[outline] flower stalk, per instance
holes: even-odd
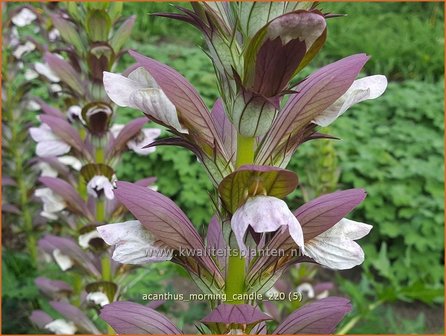
[[[234,299],[240,294],[245,294],[245,267],[246,259],[240,252],[240,250],[236,250],[238,255],[230,255],[228,258],[228,267],[226,275],[225,290],[229,303],[236,304],[243,304],[245,300]],[[246,137],[238,133],[237,138],[236,169],[245,164],[252,164],[254,161],[254,153],[255,137]]]

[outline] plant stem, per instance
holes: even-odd
[[[111,262],[110,257],[108,253],[104,253],[101,259],[101,264],[102,280],[112,282],[113,280],[113,276],[111,266]],[[105,199],[101,197],[97,199],[96,206],[96,218],[99,223],[104,222],[106,218],[106,206]],[[95,155],[96,163],[104,163],[104,151],[103,147],[99,146],[96,149]],[[113,328],[107,323],[107,335],[114,335],[115,333]]]
[[[243,304],[245,300],[234,300],[234,295],[245,293],[245,258],[241,254],[239,250],[238,253],[234,253],[228,257],[228,266],[226,274],[225,292],[228,300],[231,304]],[[255,138],[247,137],[238,134],[237,140],[236,167],[237,168],[245,164],[250,164],[254,162],[254,150]]]
[[[33,231],[33,221],[30,209],[30,200],[28,196],[29,192],[27,185],[25,181],[24,170],[25,165],[24,162],[25,159],[23,155],[19,150],[21,142],[18,138],[20,129],[22,126],[20,122],[16,117],[14,113],[14,94],[12,86],[10,85],[7,90],[7,95],[6,110],[11,127],[11,139],[10,146],[15,163],[15,168],[14,172],[11,172],[17,183],[18,191],[19,207],[22,213],[23,226],[22,228],[27,236],[27,248],[31,258],[32,263],[35,267],[38,255],[37,250],[36,238]]]
[[[254,148],[255,138],[253,137],[245,137],[239,134],[238,133],[237,142],[237,147],[236,168],[240,167],[241,165],[248,164],[252,164],[254,161]]]
[[[79,195],[83,198],[81,199],[87,200],[88,196],[87,190],[86,183],[83,176],[80,174],[79,173],[78,184],[78,189]]]
[[[106,254],[102,257],[101,261],[102,275],[103,280],[106,281],[112,281],[111,263],[110,258],[108,254]]]
[[[96,158],[96,163],[104,163],[104,151],[103,147],[99,146],[97,147],[96,148],[96,154],[95,152]]]
[[[99,223],[101,223],[105,221],[105,202],[102,198],[98,198],[96,204],[96,218]]]
[[[244,285],[245,277],[245,258],[241,256],[230,255],[228,258],[228,267],[227,271],[225,292],[227,297],[227,301],[232,304],[243,304],[245,300],[240,300],[236,299],[237,294],[243,294],[245,290],[245,283]]]

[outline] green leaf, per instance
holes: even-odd
[[[59,16],[55,15],[51,15],[52,21],[54,26],[60,33],[62,38],[68,43],[73,45],[80,54],[84,54],[85,50],[84,43],[79,34],[77,30],[75,25],[67,20],[66,20]]]
[[[123,6],[123,2],[120,2],[114,1],[110,3],[108,11],[108,14],[112,22],[114,22],[118,20],[122,14]]]
[[[121,49],[123,45],[127,42],[130,36],[135,22],[136,16],[132,16],[122,23],[122,24],[119,28],[113,35],[110,41],[110,45],[113,49],[115,53],[118,53]]]
[[[103,10],[92,10],[88,11],[86,21],[86,28],[87,34],[91,41],[96,42],[108,41],[108,37],[110,32],[111,26],[111,20],[107,13]]]
[[[80,7],[78,3],[69,1],[71,2],[67,2],[67,9],[70,16],[74,19],[80,23],[83,23],[85,18],[85,14],[83,10],[83,7]]]

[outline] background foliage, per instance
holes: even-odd
[[[353,298],[355,313],[362,320],[350,331],[355,333],[386,332],[411,333],[440,332],[441,325],[443,293],[444,207],[443,121],[444,85],[443,52],[444,46],[443,3],[321,3],[321,9],[334,13],[348,13],[346,17],[329,19],[329,40],[311,66],[313,69],[353,53],[365,52],[373,57],[365,67],[365,74],[384,73],[391,81],[388,91],[378,100],[353,107],[331,127],[330,132],[343,140],[333,142],[340,170],[340,188],[365,187],[368,193],[367,201],[353,214],[354,218],[374,225],[373,233],[361,242],[367,255],[365,264],[351,272],[342,272],[337,278],[340,292]],[[175,10],[169,3],[125,3],[124,15],[137,14],[137,20],[129,47],[169,65],[178,70],[195,85],[209,106],[213,104],[217,91],[210,61],[201,50],[204,46],[199,33],[185,24],[151,16],[147,13]],[[156,152],[147,158],[126,154],[117,175],[120,180],[132,181],[156,174],[160,192],[172,197],[189,216],[197,228],[203,225],[211,218],[212,210],[207,192],[212,188],[205,173],[190,153],[180,148],[158,147]],[[29,262],[23,254],[4,254],[3,263],[3,297],[11,307],[21,302],[38,300],[38,294],[32,285],[33,272],[27,266]],[[313,143],[304,144],[289,166],[298,173],[303,184],[309,179],[307,170]],[[157,286],[173,274],[171,269],[153,278],[147,275],[128,295],[134,299],[148,286]],[[415,317],[399,309],[399,305],[370,307],[371,303],[391,302],[416,300],[412,307],[418,312]],[[139,115],[135,110],[119,109],[117,120],[123,123]],[[302,202],[302,194],[298,190],[288,201],[295,208]],[[441,304],[435,308],[425,308],[426,314],[419,313],[420,302]],[[132,63],[131,57],[125,55],[122,70]],[[8,331],[18,333],[22,326],[11,324]],[[16,286],[8,287],[8,283],[20,283],[21,289]]]

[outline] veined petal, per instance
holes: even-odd
[[[364,253],[362,249],[354,240],[362,238],[370,232],[372,226],[370,225],[350,220],[344,218],[331,228],[311,240],[304,245],[306,249],[304,254],[312,258],[320,264],[333,269],[349,269],[360,264],[364,261]]]
[[[135,107],[130,103],[129,98],[134,91],[145,88],[144,83],[140,83],[134,80],[128,78],[119,74],[116,74],[104,71],[103,76],[103,81],[105,90],[107,94],[112,101],[119,106],[124,107]]]
[[[256,233],[272,232],[276,231],[283,226],[287,226],[289,231],[290,235],[298,246],[303,250],[304,248],[304,240],[301,225],[297,219],[289,209],[285,202],[277,198],[268,196],[257,196],[246,200],[248,201],[235,212],[231,220],[231,227],[234,232],[240,248],[246,251],[246,247],[244,243],[244,236],[248,227],[251,226]]]
[[[344,235],[353,240],[357,240],[362,238],[369,234],[373,226],[368,224],[347,219],[348,218],[344,218],[336,224],[332,229],[333,230],[332,234],[346,234]]]
[[[306,305],[290,314],[274,331],[273,334],[330,334],[334,333],[336,326],[351,309],[351,305],[347,299],[338,297],[328,297]]]
[[[118,334],[182,334],[182,332],[177,328],[164,316],[153,309],[136,303],[130,302],[119,301],[105,306],[101,311],[100,317],[112,326]]]
[[[177,115],[176,108],[161,89],[155,88],[145,88],[133,92],[129,98],[130,104],[163,123],[172,127],[181,133],[189,133],[186,129],[181,126]]]
[[[171,250],[166,247],[164,249],[160,243],[156,244],[153,235],[137,220],[127,221],[127,222],[104,225],[97,227],[97,231],[107,244],[116,246],[113,255],[113,259],[118,262],[128,264],[142,264],[150,262],[157,262],[170,260],[172,256]]]
[[[172,127],[181,133],[187,133],[187,130],[182,127],[179,121],[176,108],[160,88],[149,72],[142,67],[139,67],[129,74],[128,78],[121,75],[105,72],[103,77],[104,85],[106,91],[111,100],[120,106],[126,107],[126,106],[138,109],[157,120]]]
[[[149,88],[147,87],[154,88],[159,88],[159,86],[149,72],[142,67],[138,67],[130,73],[129,72],[128,78],[144,85],[144,87]]]
[[[352,106],[363,101],[368,100],[375,99],[381,96],[385,91],[387,87],[387,78],[382,75],[375,75],[362,78],[354,81],[352,85],[345,94],[340,97],[337,101],[330,106],[320,115],[315,118],[313,122],[320,126],[325,127],[330,124],[340,116],[348,109]]]

